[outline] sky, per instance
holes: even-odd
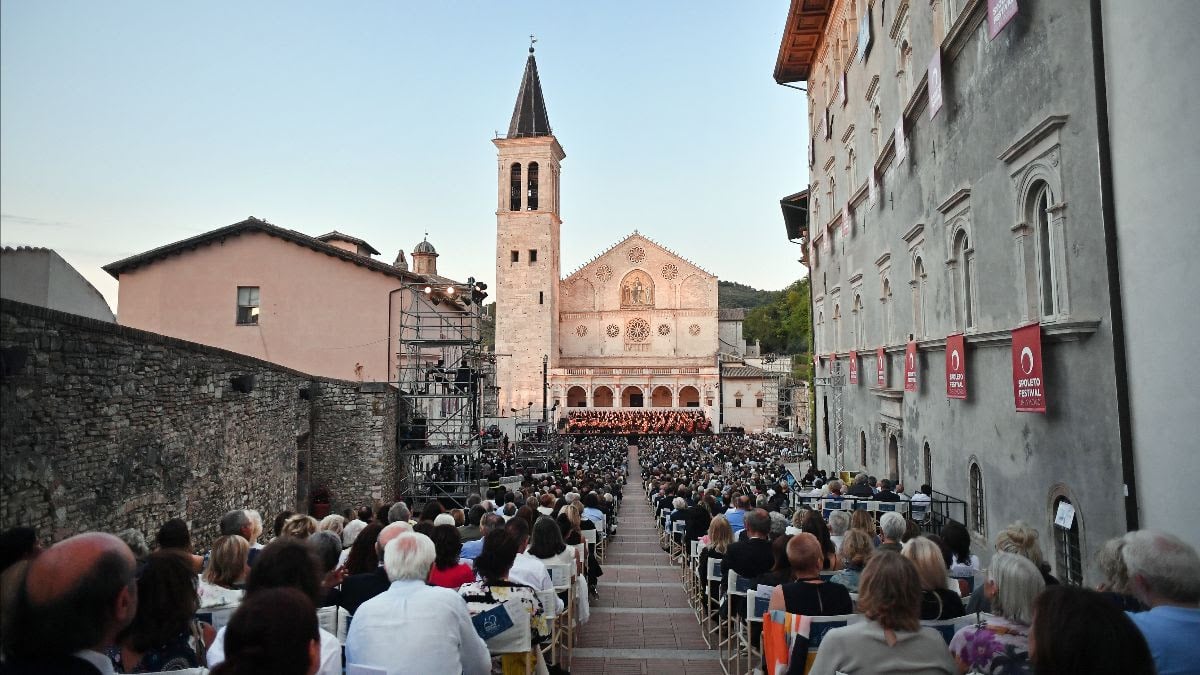
[[[807,185],[805,94],[773,83],[772,74],[788,7],[788,0],[641,2],[177,2],[4,0],[0,5],[0,245],[53,247],[117,306],[117,284],[101,265],[254,216],[314,236],[336,229],[369,241],[389,264],[400,247],[407,252],[427,234],[439,253],[439,273],[455,278],[494,278],[496,166],[492,137],[507,130],[531,35],[537,35],[536,56],[551,125],[567,154],[562,171],[562,275],[637,230],[721,277],[765,289],[780,289],[803,275],[799,247],[787,242],[778,199]]]

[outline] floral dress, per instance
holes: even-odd
[[[509,600],[517,600],[528,609],[530,616],[530,624],[535,642],[542,642],[550,638],[551,632],[549,622],[546,618],[541,604],[533,588],[522,584],[507,582],[489,585],[487,581],[477,581],[460,586],[459,592],[474,614],[478,606],[501,604]]]
[[[949,646],[950,651],[960,668],[970,672],[991,675],[1022,675],[1032,673],[1033,669],[1029,659],[1028,647],[1030,627],[995,615],[984,622],[962,628],[956,633]]]

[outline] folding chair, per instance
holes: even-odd
[[[735,607],[744,602],[744,596],[753,589],[750,580],[730,570],[728,574],[725,604],[725,615],[727,628],[725,643],[727,647],[727,656],[722,656],[722,669],[728,674],[737,673],[740,662],[740,651],[742,647],[747,646],[749,639],[748,631],[743,635],[743,630],[746,626],[745,617],[738,617],[735,613]]]
[[[514,600],[500,605],[507,613],[512,625],[505,630],[489,638],[485,639],[489,652],[493,656],[502,656],[511,655],[515,657],[523,656],[525,675],[532,675],[535,668],[534,662],[537,656],[534,649],[529,613],[525,606],[519,601]]]
[[[317,613],[318,621],[321,628],[336,636],[341,644],[344,645],[348,631],[349,621],[350,616],[346,609],[335,605],[318,608]]]
[[[972,625],[976,622],[976,618],[972,615],[965,616],[946,620],[922,620],[920,623],[922,627],[932,628],[937,631],[948,645],[957,631],[965,626]]]
[[[714,615],[713,598],[719,593],[722,574],[722,559],[709,557],[706,562],[706,569],[702,580],[703,588],[699,610],[701,622],[703,629],[702,634],[707,645],[711,648],[712,644],[710,634],[714,631],[718,632],[718,643],[720,639],[720,622],[719,615],[713,621]]]
[[[756,655],[759,663],[762,662],[761,642],[763,615],[769,610],[770,596],[765,597],[758,595],[756,591],[752,590],[746,594],[746,618],[747,652],[746,673],[753,672],[756,667],[755,662]],[[754,628],[756,624],[759,629],[758,641],[754,639]]]
[[[689,604],[695,606],[693,602],[699,577],[697,569],[698,558],[700,549],[699,540],[691,540],[686,551],[685,563],[681,566],[682,581],[685,589],[685,593],[689,600]]]
[[[681,520],[672,523],[668,545],[668,551],[673,561],[684,553],[683,539],[686,529],[686,523]]]
[[[544,659],[548,653],[551,662],[558,663],[560,637],[562,629],[562,619],[566,618],[565,613],[568,607],[564,606],[564,613],[557,611],[558,591],[553,588],[548,590],[540,590],[534,591],[543,609],[543,615],[551,629],[550,639],[546,644],[539,646]]]
[[[815,617],[810,618],[808,645],[808,653],[804,670],[806,674],[810,671],[824,636],[831,630],[863,621],[863,616],[856,614]]]
[[[200,609],[195,613],[195,617],[202,622],[208,623],[213,626],[214,630],[218,631],[227,624],[234,613],[237,609],[238,605],[223,605],[221,606]]]

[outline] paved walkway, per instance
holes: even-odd
[[[584,626],[575,650],[571,671],[573,675],[611,674],[632,675],[683,673],[690,675],[718,675],[722,673],[716,651],[708,649],[682,586],[679,568],[670,564],[667,554],[661,550],[651,511],[644,498],[636,449],[631,447],[629,463],[630,480],[619,515],[618,534],[610,543],[603,565],[604,573],[599,582],[599,599],[592,602],[590,622]]]

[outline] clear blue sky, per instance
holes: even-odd
[[[777,290],[803,274],[797,247],[786,242],[778,200],[807,184],[804,94],[775,84],[771,76],[788,5],[786,0],[743,2],[173,2],[5,0],[0,8],[0,232],[3,244],[56,248],[116,305],[116,282],[99,269],[103,264],[254,215],[313,236],[335,229],[367,239],[389,263],[399,247],[409,252],[426,230],[441,254],[438,271],[451,277],[491,279],[494,274],[495,151],[489,139],[507,129],[531,33],[538,35],[538,63],[551,123],[568,156],[563,165],[563,274],[636,229],[726,279]]]

